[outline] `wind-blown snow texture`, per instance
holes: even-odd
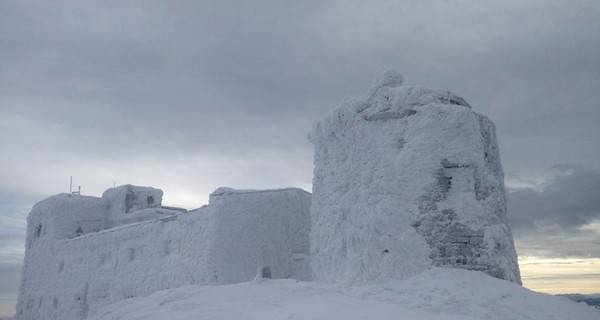
[[[324,283],[287,280],[256,281],[226,286],[185,286],[180,288],[161,291],[144,298],[135,298],[122,301],[101,309],[91,320],[116,320],[133,319],[156,320],[186,320],[190,319],[221,320],[339,319],[350,320],[378,319],[469,320],[481,319],[498,320],[562,320],[566,319],[595,320],[600,319],[600,311],[584,304],[579,304],[563,298],[530,291],[513,283],[493,278],[480,272],[456,269],[435,267],[412,278],[380,284],[352,287],[333,287]]]
[[[402,75],[388,71],[377,81],[365,98],[346,102],[334,110],[324,119],[315,124],[309,138],[315,148],[313,190],[311,244],[312,267],[316,280],[350,283],[363,283],[376,280],[401,279],[417,274],[433,266],[455,267],[483,271],[492,276],[520,283],[520,276],[511,231],[508,226],[502,171],[493,123],[485,117],[474,112],[463,99],[448,91],[403,85]]]
[[[272,278],[291,278],[304,279],[308,272],[301,262],[308,260],[310,194],[300,189],[285,189],[258,191],[221,188],[211,194],[209,205],[186,213],[159,208],[162,192],[158,189],[124,186],[106,191],[102,198],[65,194],[56,195],[37,203],[29,214],[25,261],[16,318],[22,320],[58,319],[63,320],[85,319],[107,304],[134,297],[144,296],[159,290],[190,284],[214,285],[235,283],[254,279],[257,268],[269,266]],[[150,220],[119,226],[130,216],[135,221],[146,218]]]

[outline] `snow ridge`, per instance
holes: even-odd
[[[159,320],[216,319],[227,320],[250,319],[270,320],[289,319],[333,319],[356,320],[372,319],[387,320],[405,319],[420,320],[473,320],[477,319],[502,320],[561,320],[565,319],[594,320],[600,318],[600,310],[551,295],[533,292],[509,282],[493,278],[480,272],[457,269],[435,267],[412,278],[362,286],[339,287],[317,282],[302,282],[290,280],[265,280],[222,286],[189,286],[157,292],[147,297],[129,299],[101,309],[90,320],[109,320],[132,319]]]

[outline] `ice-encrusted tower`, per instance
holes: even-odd
[[[488,118],[474,112],[465,100],[448,91],[403,85],[402,75],[389,70],[375,83],[366,97],[343,103],[325,118],[314,125],[309,137],[315,148],[313,190],[311,243],[312,267],[316,280],[352,283],[403,278],[420,272],[432,266],[455,267],[481,271],[498,278],[520,283],[520,275],[511,230],[508,226],[502,168],[493,124]]]

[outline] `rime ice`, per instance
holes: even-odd
[[[376,82],[365,98],[343,103],[325,118],[315,124],[309,137],[315,148],[313,188],[311,246],[313,271],[317,280],[351,283],[359,283],[412,276],[434,266],[452,267],[483,271],[495,277],[521,283],[511,232],[507,224],[503,177],[493,123],[485,117],[474,112],[464,99],[448,91],[412,86],[402,86],[402,76],[394,72],[387,72]]]
[[[305,280],[309,249],[309,220],[310,194],[299,189],[255,190],[239,191],[221,188],[211,195],[209,205],[188,212],[161,207],[162,190],[128,185],[107,190],[101,198],[67,194],[56,195],[37,203],[29,215],[25,260],[16,319],[84,319],[105,305],[128,298],[144,296],[159,290],[177,287],[188,284],[213,285],[249,281],[255,276],[257,268],[268,267],[272,278],[295,278]]]

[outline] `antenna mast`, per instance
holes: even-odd
[[[70,177],[70,185],[69,194],[79,194],[80,196],[81,192],[81,186],[78,186],[78,191],[73,191],[72,188],[72,181],[73,183],[72,174]]]

